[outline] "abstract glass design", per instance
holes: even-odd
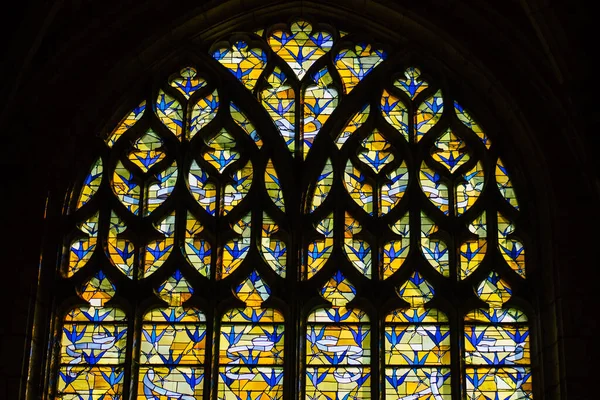
[[[200,99],[193,105],[190,117],[189,118],[189,128],[188,139],[192,139],[198,132],[214,119],[219,108],[220,104],[217,90],[214,90],[213,92],[205,97]]]
[[[319,292],[323,298],[331,303],[331,307],[317,309],[308,316],[306,328],[306,363],[305,390],[307,398],[321,399],[348,398],[371,399],[371,343],[369,318],[363,311],[353,308],[348,308],[346,304],[356,296],[356,288],[338,270]]]
[[[249,120],[245,113],[235,104],[232,101],[230,104],[230,114],[236,124],[242,128],[250,137],[254,141],[256,145],[259,149],[261,148],[263,143],[261,138],[253,124]]]
[[[67,277],[70,277],[86,265],[93,254],[98,240],[98,219],[99,215],[97,214],[78,225],[78,234],[81,238],[75,240],[71,243],[70,247],[67,272]]]
[[[361,232],[362,228],[359,222],[346,212],[345,216],[344,245],[344,251],[349,260],[358,270],[361,274],[370,279],[372,274],[372,263],[371,248],[367,241],[355,238],[355,236]]]
[[[470,311],[465,317],[464,340],[464,358],[466,366],[466,394],[468,399],[476,399],[486,397],[531,399],[532,395],[531,369],[528,320],[523,312],[514,308],[506,308],[502,305],[512,296],[512,290],[497,272],[492,272],[478,287],[476,292],[480,299],[488,303],[489,308]]]
[[[245,86],[252,91],[263,70],[267,60],[266,52],[260,48],[256,47],[252,47],[246,42],[242,41],[238,41],[229,48],[225,47],[215,50],[211,55],[226,68]]]
[[[222,263],[220,271],[218,271],[218,278],[223,279],[230,275],[241,263],[245,258],[250,250],[251,238],[251,215],[248,214],[235,223],[231,225],[231,227],[235,235],[233,239],[226,242],[222,250]]]
[[[498,246],[503,258],[512,269],[521,276],[525,278],[525,249],[523,243],[512,235],[515,229],[513,224],[508,219],[502,215],[498,213]]]
[[[391,146],[387,140],[379,131],[375,130],[366,138],[362,142],[363,151],[359,153],[358,158],[372,169],[377,174],[389,163],[394,160],[393,150],[392,150]]]
[[[143,267],[142,276],[146,277],[152,274],[161,266],[162,266],[170,255],[174,245],[175,225],[175,212],[166,216],[164,219],[153,226],[163,238],[152,241],[146,245],[143,255]]]
[[[471,208],[471,207],[480,196],[483,190],[485,175],[481,162],[479,160],[472,169],[466,172],[463,176],[464,180],[456,185],[456,211],[457,215],[461,215]]]
[[[363,172],[354,166],[350,159],[348,161],[344,173],[344,184],[353,201],[369,214],[373,214],[373,186],[369,183],[367,178]]]
[[[151,168],[165,158],[165,154],[162,150],[163,142],[157,134],[154,131],[150,130],[133,143],[133,150],[128,154],[128,159],[145,173]]]
[[[113,175],[113,180],[112,189],[119,200],[125,207],[128,211],[136,215],[139,214],[141,190],[140,185],[136,182],[137,180],[131,172],[123,165],[121,161],[118,162]]]
[[[365,43],[358,43],[352,48],[343,50],[334,56],[334,62],[342,81],[345,93],[350,93],[354,87],[368,75],[378,65],[387,57],[387,53],[383,49],[374,48],[371,44]]]
[[[305,261],[303,277],[305,279],[309,279],[317,273],[326,263],[333,249],[334,223],[333,214],[330,214],[316,225],[316,230],[320,237],[309,243]]]
[[[452,130],[448,130],[434,143],[435,149],[432,155],[433,159],[445,167],[449,172],[453,173],[463,165],[470,159],[466,145],[463,140],[458,137]]]
[[[183,95],[188,99],[198,90],[203,87],[207,85],[207,81],[197,75],[197,70],[192,67],[186,67],[181,69],[178,75],[174,76],[169,82],[170,86],[176,89]]]
[[[387,279],[400,269],[407,257],[410,246],[410,219],[408,213],[390,226],[390,228],[394,234],[399,235],[397,239],[389,241],[383,245],[381,275],[382,279]]]
[[[263,90],[260,97],[263,105],[272,119],[275,125],[289,150],[293,153],[296,147],[295,140],[296,135],[295,130],[295,115],[296,111],[295,96],[295,92],[291,85],[287,82],[287,77],[277,66],[267,79],[268,85],[267,89]]]
[[[518,210],[519,206],[511,180],[508,174],[507,170],[500,159],[498,158],[495,173],[497,186],[502,196],[511,206]]]
[[[127,338],[127,325],[125,315],[120,309],[106,306],[107,302],[114,296],[116,288],[101,270],[82,286],[79,296],[89,304],[71,309],[64,318],[60,339],[60,362],[57,380],[57,397],[63,399],[92,398],[119,399],[124,391],[124,368]]]
[[[283,240],[278,239],[280,228],[265,212],[263,215],[261,243],[261,249],[263,257],[269,265],[277,274],[283,278],[285,278],[286,274],[287,246]]]
[[[474,272],[479,266],[485,257],[487,248],[487,231],[486,214],[484,212],[467,226],[473,237],[472,239],[467,240],[460,245],[459,253],[460,271],[460,278],[464,279]]]
[[[98,158],[85,178],[82,186],[77,204],[77,209],[88,203],[98,190],[103,176],[103,171],[102,158]]]
[[[204,228],[198,219],[196,219],[192,213],[188,212],[187,216],[184,248],[183,249],[189,263],[202,275],[207,278],[210,278],[211,268],[211,261],[212,249],[210,243],[202,234]]]
[[[233,183],[226,185],[222,196],[222,213],[225,215],[235,208],[246,196],[250,190],[253,180],[253,169],[251,161],[248,161],[241,169],[233,173],[232,176]]]
[[[417,96],[423,91],[429,87],[428,83],[420,78],[421,72],[418,68],[412,67],[408,67],[404,72],[404,78],[397,79],[394,83],[395,87],[403,91],[410,99],[414,101]]]
[[[430,168],[424,163],[423,163],[419,172],[419,181],[421,188],[425,195],[431,202],[435,206],[445,214],[449,214],[449,198],[448,187],[443,178],[439,173]]]
[[[333,181],[333,168],[331,164],[331,160],[328,158],[323,169],[317,180],[315,189],[311,204],[310,210],[313,211],[317,209],[325,200],[330,192]]]
[[[327,69],[322,69],[314,74],[313,79],[315,84],[307,87],[304,93],[304,105],[302,135],[304,159],[306,157],[317,135],[324,124],[337,106],[338,100],[338,93],[333,87],[329,87],[333,81]]]
[[[283,192],[280,181],[275,168],[271,160],[269,160],[266,167],[265,174],[265,184],[267,193],[273,202],[281,211],[285,211]]]
[[[146,108],[146,102],[144,99],[140,104],[131,111],[127,116],[123,118],[115,129],[110,133],[105,141],[109,148],[113,146],[120,138],[127,131],[140,120],[143,115]]]
[[[215,215],[216,209],[216,186],[209,178],[209,176],[205,169],[200,167],[196,161],[192,161],[188,178],[189,188],[192,194],[192,195],[204,210],[211,215]]]
[[[435,270],[447,278],[450,274],[449,255],[447,243],[441,239],[439,234],[440,232],[439,227],[429,218],[423,213],[421,213],[421,250],[424,257]]]
[[[389,213],[398,204],[405,194],[408,184],[408,169],[405,162],[403,162],[397,169],[390,171],[387,175],[387,182],[380,186],[379,207],[379,216],[384,215]]]
[[[179,101],[162,90],[161,89],[155,102],[155,112],[159,119],[177,138],[181,139],[183,131],[184,111]]]
[[[215,168],[219,173],[223,173],[226,168],[234,162],[239,159],[240,156],[238,151],[236,151],[237,143],[231,134],[227,130],[223,129],[220,132],[207,142],[208,150],[203,156],[204,160]]]
[[[391,94],[386,90],[384,89],[380,105],[382,113],[386,121],[402,134],[402,135],[407,142],[409,141],[409,119],[408,110],[402,101],[397,97]]]
[[[226,312],[221,321],[219,338],[218,367],[218,382],[216,390],[218,399],[283,399],[284,321],[283,315],[277,310],[270,308],[262,308],[262,303],[271,295],[271,290],[255,270],[243,282],[234,288],[235,296],[245,303],[246,307],[233,309]]]
[[[463,124],[474,132],[485,146],[489,149],[491,145],[490,141],[479,125],[475,121],[467,110],[462,107],[459,103],[455,101],[454,104],[455,111],[458,118]]]
[[[439,91],[422,102],[419,106],[414,117],[414,122],[416,134],[415,138],[417,142],[434,126],[435,126],[441,117],[444,107],[444,105],[441,91]]]
[[[174,189],[177,180],[178,172],[177,166],[175,162],[163,171],[154,175],[155,181],[149,185],[146,197],[146,205],[143,213],[148,216],[166,201]]]
[[[341,149],[344,144],[366,121],[369,115],[370,109],[370,105],[366,104],[362,109],[352,116],[350,120],[341,133],[337,136],[336,141],[337,147]]]
[[[386,316],[384,333],[385,391],[385,399],[406,399],[410,398],[437,399],[450,399],[451,388],[450,383],[450,329],[446,315],[438,310],[425,307],[426,303],[434,297],[435,293],[433,288],[418,272],[414,272],[409,279],[398,290],[398,295],[409,304],[409,308],[395,310]]]
[[[113,264],[131,280],[134,276],[134,270],[135,246],[131,241],[122,237],[127,228],[126,224],[122,220],[113,210],[111,216],[107,244],[108,255]]]

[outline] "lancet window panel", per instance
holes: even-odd
[[[508,161],[501,158],[500,135],[487,131],[454,94],[453,85],[431,59],[421,63],[382,39],[341,32],[330,25],[304,19],[295,19],[251,32],[236,33],[202,46],[155,82],[143,98],[132,101],[130,111],[103,136],[100,151],[70,195],[64,217],[64,242],[59,282],[66,290],[56,295],[56,305],[72,303],[76,296],[90,303],[65,316],[55,331],[62,348],[55,356],[48,393],[57,398],[91,397],[152,399],[199,398],[213,399],[354,398],[366,399],[463,398],[533,396],[529,328],[525,314],[504,303],[508,295],[525,305],[531,302],[528,279],[529,252],[520,194]]]

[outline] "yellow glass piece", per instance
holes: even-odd
[[[351,160],[348,160],[344,173],[344,182],[346,189],[354,201],[369,214],[372,215],[373,211],[373,188],[371,184],[367,182],[367,177],[358,169],[354,166]]]
[[[440,120],[444,107],[441,89],[440,91],[439,89],[435,94],[422,102],[419,106],[414,117],[415,121],[414,122],[416,134],[416,142],[420,141],[423,136]]]
[[[246,41],[237,41],[230,48],[222,47],[213,52],[213,57],[219,61],[224,66],[249,90],[253,89],[264,68],[267,61],[267,56],[265,51],[258,47],[251,47]]]
[[[318,208],[324,202],[328,195],[331,189],[333,182],[333,175],[334,177],[333,169],[330,158],[328,158],[322,171],[317,180],[314,193],[311,204],[310,211],[311,213]]]
[[[449,171],[453,173],[470,159],[467,146],[452,130],[448,129],[435,143],[435,149],[432,150],[432,158],[441,164]]]
[[[158,95],[155,105],[156,114],[159,119],[177,138],[181,140],[183,132],[184,111],[179,101],[174,98],[160,89]]]
[[[263,142],[261,138],[258,134],[255,127],[237,105],[232,102],[230,104],[230,114],[236,124],[242,128],[252,139],[255,143],[260,150],[262,148]]]
[[[127,210],[136,215],[139,213],[140,201],[140,186],[135,181],[133,174],[124,167],[121,161],[118,161],[113,175],[112,189],[117,196],[121,203],[125,206]]]
[[[389,365],[446,365],[450,364],[450,330],[448,325],[393,325],[385,327],[385,332],[386,338],[391,337],[396,337],[399,342],[392,344],[389,340],[385,340],[385,363]],[[443,337],[437,344],[431,337],[437,335]]]
[[[408,109],[401,100],[384,89],[381,100],[381,108],[382,114],[386,121],[402,134],[402,135],[407,142],[409,141],[409,130]]]
[[[266,166],[264,178],[265,178],[265,185],[267,193],[273,202],[280,210],[285,212],[285,208],[283,192],[281,186],[276,170],[270,158]]]
[[[313,27],[308,21],[300,20],[292,23],[288,32],[281,29],[274,30],[268,38],[268,42],[273,51],[285,61],[293,70],[300,81],[316,60],[330,50],[333,45],[333,38],[331,34],[323,31],[313,32]]]
[[[339,270],[322,288],[320,293],[322,297],[332,303],[333,307],[340,307],[344,306],[353,299],[356,297],[356,289]]]
[[[146,101],[144,100],[136,107],[125,117],[121,120],[116,128],[110,133],[105,141],[108,147],[111,148],[127,130],[133,126],[143,115],[146,107]]]
[[[275,125],[289,150],[293,153],[295,149],[295,112],[296,107],[295,102],[295,93],[293,88],[287,81],[286,75],[281,71],[279,67],[275,67],[275,69],[267,79],[268,87],[260,92],[260,99],[265,109],[271,117]]]
[[[259,308],[263,302],[267,300],[271,293],[270,289],[257,272],[253,271],[244,281],[235,288],[236,297],[237,297],[249,307],[254,308]]]
[[[193,216],[189,211],[187,214],[184,250],[184,253],[192,266],[205,277],[209,278],[211,269],[211,255],[212,253],[210,243],[199,235],[204,229],[200,221]]]
[[[381,49],[375,49],[370,44],[364,43],[360,43],[355,45],[353,49],[346,49],[339,52],[334,58],[334,62],[343,84],[345,93],[350,93],[354,87],[378,65],[386,58],[385,52]]]
[[[332,79],[327,69],[323,69],[315,74],[314,78],[317,84],[308,86],[304,92],[303,113],[303,125],[302,130],[303,154],[305,159],[312,146],[314,141],[320,130],[337,106],[338,100],[338,92],[332,87],[327,86],[331,84]]]
[[[209,176],[204,169],[199,166],[196,161],[193,161],[190,168],[190,172],[188,176],[188,182],[191,193],[195,200],[211,215],[215,215],[216,207],[216,187],[214,183],[209,180]]]
[[[515,229],[512,223],[505,217],[498,212],[498,247],[504,259],[513,270],[518,273],[521,277],[525,278],[526,275],[525,270],[525,249],[523,243],[512,235]]]
[[[514,189],[507,171],[502,162],[501,159],[498,159],[495,172],[497,185],[500,192],[503,197],[510,205],[516,209],[519,209],[519,206]]]
[[[156,365],[151,367],[141,366],[139,372],[138,395],[135,400],[160,399],[199,399],[203,398],[203,378],[204,380],[203,368],[199,368],[195,365],[201,364],[200,359],[190,356],[197,352],[203,354],[203,350],[197,349],[193,349],[194,353],[185,353],[185,349],[178,349],[177,353],[173,352],[173,357],[177,359],[176,354],[187,354],[186,361],[184,361],[184,356],[180,361],[182,365],[174,366],[171,365],[162,367]],[[164,351],[167,352],[170,348],[180,345],[179,341],[187,334],[186,325],[177,325],[174,327],[164,328],[163,332],[167,332],[163,338],[172,338],[172,343],[167,351],[166,345]],[[147,348],[152,349],[151,344],[142,341],[142,352]],[[155,364],[162,364],[162,360],[158,354],[153,359],[157,361]],[[168,358],[169,354],[162,356]],[[189,359],[196,360],[192,363]]]
[[[409,303],[412,308],[422,307],[424,304],[433,299],[435,292],[432,285],[423,278],[418,272],[414,272],[409,279],[404,284],[400,286],[397,293],[399,297]]]
[[[531,368],[527,367],[513,368],[506,367],[498,368],[480,368],[466,368],[465,372],[469,378],[465,380],[466,386],[465,390],[467,398],[472,399],[492,399],[496,398],[503,399],[533,399],[533,388],[531,374]],[[478,385],[473,385],[475,381]]]
[[[440,174],[429,168],[424,161],[421,165],[421,169],[419,175],[419,182],[422,189],[427,198],[439,209],[445,214],[448,214],[449,210],[449,201],[448,186],[443,182]]]
[[[490,308],[496,309],[500,309],[503,303],[507,302],[512,295],[512,291],[509,285],[500,277],[498,273],[494,271],[483,281],[481,282],[476,291],[477,296],[482,300],[490,305]]]
[[[153,166],[165,158],[165,154],[162,150],[163,141],[160,138],[154,131],[148,130],[145,134],[134,142],[133,145],[134,150],[128,154],[128,158],[131,162],[140,168],[143,172],[147,172]]]
[[[357,239],[353,237],[362,230],[361,224],[346,211],[345,216],[344,245],[344,251],[348,259],[357,270],[367,278],[371,280],[372,272],[372,266],[371,247],[365,240]]]
[[[147,194],[145,199],[146,205],[144,212],[145,217],[149,215],[161,205],[162,205],[172,192],[174,190],[178,174],[177,163],[174,161],[172,165],[161,172],[155,175],[155,179],[154,183],[150,184],[148,188]]]
[[[434,269],[445,277],[449,277],[450,272],[449,265],[449,256],[447,244],[435,235],[439,230],[438,226],[429,218],[423,213],[421,213],[421,250],[424,257]]]
[[[333,233],[334,223],[333,214],[330,214],[317,225],[316,230],[324,237],[319,238],[308,244],[306,259],[305,273],[303,274],[303,278],[308,279],[312,278],[324,265],[327,261],[333,249]]]
[[[483,190],[485,179],[485,175],[481,161],[478,161],[476,165],[469,171],[468,171],[463,175],[464,181],[460,182],[456,185],[456,212],[459,216],[463,214],[472,207],[481,194]]]
[[[198,100],[194,106],[192,107],[189,124],[189,130],[188,139],[190,140],[203,128],[210,122],[213,120],[217,113],[219,108],[219,97],[216,88],[212,93]]]
[[[455,111],[458,118],[463,124],[474,132],[479,138],[484,145],[485,145],[488,150],[491,146],[491,142],[482,129],[466,110],[459,103],[455,101],[454,104]]]
[[[102,159],[100,156],[93,165],[90,171],[86,177],[83,183],[78,200],[76,208],[77,209],[88,203],[98,190],[101,183],[102,178],[103,174],[103,168]]]
[[[486,213],[484,212],[469,224],[468,228],[471,233],[478,237],[475,239],[470,239],[461,244],[459,251],[460,275],[460,279],[464,279],[476,270],[483,260],[486,254],[487,246],[487,232]]]
[[[251,241],[251,215],[248,214],[232,225],[232,229],[239,236],[227,242],[222,250],[222,265],[218,273],[217,279],[223,279],[230,275],[241,263],[244,260],[250,249]]]
[[[67,277],[71,277],[78,271],[85,266],[91,257],[96,247],[98,232],[98,223],[99,213],[96,214],[78,225],[78,229],[84,234],[84,238],[77,239],[72,242],[69,253],[69,262],[67,270]]]
[[[239,152],[236,151],[237,145],[236,141],[226,129],[221,129],[221,131],[207,142],[209,149],[203,156],[204,160],[213,166],[219,173],[223,173],[223,171],[240,157]]]
[[[390,212],[401,200],[407,188],[409,176],[405,160],[401,165],[396,169],[387,174],[387,182],[380,186],[380,202],[379,206],[380,210],[379,215],[381,216]]]
[[[361,142],[363,149],[358,155],[358,157],[362,162],[366,164],[378,174],[385,166],[394,160],[394,156],[392,153],[392,147],[385,137],[377,130],[375,130]]]
[[[518,343],[514,340],[528,330],[527,326],[523,326],[503,324],[496,325],[481,325],[477,326],[469,325],[465,325],[465,334],[470,336],[481,337],[483,341],[476,345],[469,340],[465,340],[465,361],[467,364],[484,365],[489,365],[495,357],[504,365],[526,365],[531,363],[529,334],[525,337],[520,337]],[[493,344],[491,346],[486,343]]]
[[[190,284],[178,270],[176,275],[170,277],[162,283],[157,292],[158,296],[170,306],[173,307],[178,306],[182,306],[186,301],[190,299],[194,291]]]
[[[407,96],[413,100],[423,91],[429,87],[428,83],[420,78],[421,72],[418,68],[412,67],[408,67],[404,72],[404,78],[397,79],[394,83],[395,87],[403,91]]]
[[[157,225],[155,223],[154,227],[163,235],[162,239],[151,241],[145,248],[143,254],[143,266],[142,277],[147,277],[154,273],[157,269],[161,267],[170,255],[174,246],[175,226],[175,214],[174,212],[167,216]]]
[[[110,225],[107,242],[108,246],[107,248],[109,257],[112,263],[129,278],[132,279],[134,274],[133,267],[135,255],[135,248],[132,242],[120,237],[120,236],[127,228],[125,224],[117,215],[113,210],[111,216]]]
[[[381,275],[383,279],[387,279],[400,269],[408,256],[410,244],[410,224],[409,213],[406,214],[390,227],[394,233],[401,236],[400,238],[386,243],[383,247]]]
[[[286,273],[287,249],[285,242],[276,238],[279,231],[279,226],[265,213],[263,213],[261,244],[261,251],[264,259],[277,274],[285,279]]]
[[[420,399],[451,400],[452,387],[451,382],[451,372],[450,368],[435,367],[422,367],[418,368],[406,367],[395,367],[393,368],[385,368],[386,379],[385,380],[385,399]]]
[[[245,197],[248,193],[251,187],[253,179],[253,169],[251,161],[249,159],[248,162],[239,170],[233,173],[233,183],[225,186],[222,198],[222,214],[226,215],[238,205]]]
[[[366,104],[363,108],[351,117],[348,123],[342,131],[336,138],[336,144],[339,149],[341,149],[345,142],[350,138],[352,134],[364,124],[368,118],[370,111],[370,105]]]
[[[183,95],[188,99],[198,90],[203,87],[207,85],[207,81],[197,75],[197,70],[192,67],[186,67],[181,69],[178,76],[174,76],[169,82],[170,86],[178,90]]]
[[[92,307],[102,307],[115,295],[115,287],[105,274],[101,272],[94,276],[83,285],[81,293],[81,298],[88,302]]]

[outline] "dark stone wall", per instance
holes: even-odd
[[[502,120],[504,154],[517,166],[525,200],[531,211],[524,219],[532,228],[532,254],[539,270],[530,278],[539,281],[538,323],[542,377],[538,390],[546,398],[590,399],[590,378],[595,369],[597,284],[592,278],[598,262],[594,257],[600,195],[598,137],[593,130],[599,120],[591,54],[597,46],[592,30],[593,14],[584,0],[556,3],[540,0],[485,2],[474,0],[432,0],[405,2],[356,0],[278,1],[271,0],[181,1],[174,8],[171,2],[145,1],[94,2],[81,0],[33,1],[16,4],[4,14],[0,117],[2,179],[0,189],[3,207],[2,228],[2,251],[3,287],[0,294],[5,311],[0,324],[0,399],[24,399],[41,397],[38,390],[47,334],[50,283],[38,288],[38,275],[46,283],[52,281],[57,250],[56,225],[66,190],[79,169],[86,169],[94,149],[85,144],[124,112],[141,88],[170,54],[192,38],[199,44],[212,41],[225,32],[257,26],[294,15],[314,16],[318,20],[344,24],[351,30],[388,35],[398,48],[407,43],[445,65],[451,77],[461,81],[456,90],[473,104],[481,101],[490,119]]]

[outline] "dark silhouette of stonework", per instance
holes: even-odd
[[[39,386],[43,372],[42,355],[49,344],[46,329],[60,241],[57,224],[69,186],[86,172],[98,149],[89,146],[89,138],[104,132],[126,112],[132,98],[140,98],[145,85],[179,53],[197,43],[210,43],[233,31],[250,30],[301,15],[375,37],[387,37],[396,50],[410,47],[415,54],[442,61],[449,78],[458,82],[454,89],[474,113],[488,120],[500,121],[494,131],[503,132],[502,141],[496,141],[521,183],[520,198],[532,210],[523,221],[531,227],[530,250],[536,260],[536,321],[533,327],[540,364],[536,373],[536,398],[563,399],[591,399],[597,391],[593,375],[599,362],[593,358],[598,341],[596,331],[597,282],[593,278],[598,264],[595,253],[600,192],[597,124],[599,119],[591,57],[597,45],[592,30],[592,10],[581,0],[553,4],[542,0],[487,2],[469,0],[404,2],[355,0],[288,1],[264,0],[182,1],[173,7],[172,2],[146,1],[97,2],[76,0],[16,4],[4,14],[0,120],[2,177],[0,187],[3,207],[1,252],[3,317],[0,326],[0,399],[43,399]]]

